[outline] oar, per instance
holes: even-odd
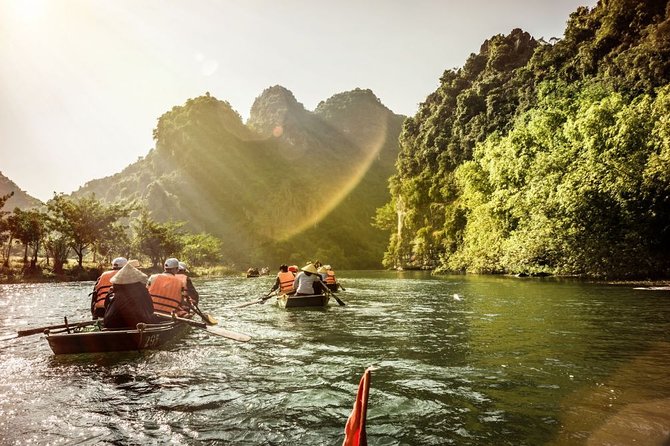
[[[320,282],[322,286],[326,291],[329,296],[334,298],[340,306],[344,306],[347,305],[332,292],[330,290],[327,286],[323,281],[319,279],[319,283]]]
[[[344,291],[346,291],[346,289],[340,284],[342,283],[337,282],[337,284],[339,287],[340,288]]]
[[[95,324],[99,321],[95,320],[91,320],[89,321],[85,321],[73,323],[53,325],[33,328],[29,329],[19,330],[14,334],[10,335],[0,338],[0,341],[8,340],[20,337],[28,336],[36,334],[40,334],[44,332],[44,330],[51,330],[70,327],[73,328],[82,327]]]
[[[209,325],[216,325],[218,324],[218,320],[213,316],[209,314],[205,313],[202,312],[194,301],[191,301],[191,306],[195,311],[203,320],[203,321]]]
[[[204,330],[211,334],[220,336],[241,342],[247,342],[252,339],[251,336],[244,334],[231,331],[218,327],[209,326],[205,323],[170,315],[159,313],[153,313],[161,318],[182,322],[187,324]]]
[[[272,297],[274,293],[272,293],[264,296],[258,299],[240,304],[230,307],[231,308],[241,308],[256,304],[261,304]]]

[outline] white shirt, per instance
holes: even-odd
[[[314,295],[314,282],[319,282],[319,274],[314,274],[308,275],[301,271],[296,277],[294,281],[294,288],[296,291],[296,293]]]

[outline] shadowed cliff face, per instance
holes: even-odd
[[[226,258],[243,266],[250,262],[296,262],[319,256],[341,267],[379,267],[388,235],[369,225],[376,209],[388,200],[387,181],[392,172],[398,149],[397,141],[403,117],[392,113],[368,90],[356,90],[336,95],[320,104],[314,112],[306,110],[286,88],[275,86],[265,90],[255,101],[246,126],[228,103],[207,95],[190,100],[183,106],[175,107],[160,118],[154,133],[156,148],[145,157],[114,176],[87,183],[77,194],[93,192],[103,200],[137,199],[146,204],[158,220],[184,220],[191,231],[205,231],[223,238]]]

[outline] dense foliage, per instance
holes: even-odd
[[[571,15],[563,39],[550,43],[536,40],[520,30],[491,38],[460,69],[445,71],[439,88],[422,103],[416,116],[406,119],[400,139],[401,151],[390,185],[392,200],[377,211],[377,226],[394,230],[383,262],[390,267],[434,267],[451,271],[575,274],[593,276],[652,276],[670,273],[670,89],[670,8],[665,1],[603,0],[593,9],[581,8]]]

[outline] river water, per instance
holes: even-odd
[[[367,423],[369,445],[495,445],[666,444],[670,435],[670,292],[565,281],[477,276],[432,277],[420,272],[341,272],[339,276],[347,291],[337,294],[348,305],[331,304],[326,310],[282,310],[268,302],[239,309],[229,307],[259,297],[271,287],[272,277],[195,279],[203,311],[217,315],[222,327],[254,336],[250,343],[239,343],[195,329],[165,350],[138,353],[54,356],[41,334],[0,343],[0,444],[148,445],[157,444],[340,445],[362,372],[373,364]],[[20,328],[86,319],[92,283],[0,285],[0,337]]]

